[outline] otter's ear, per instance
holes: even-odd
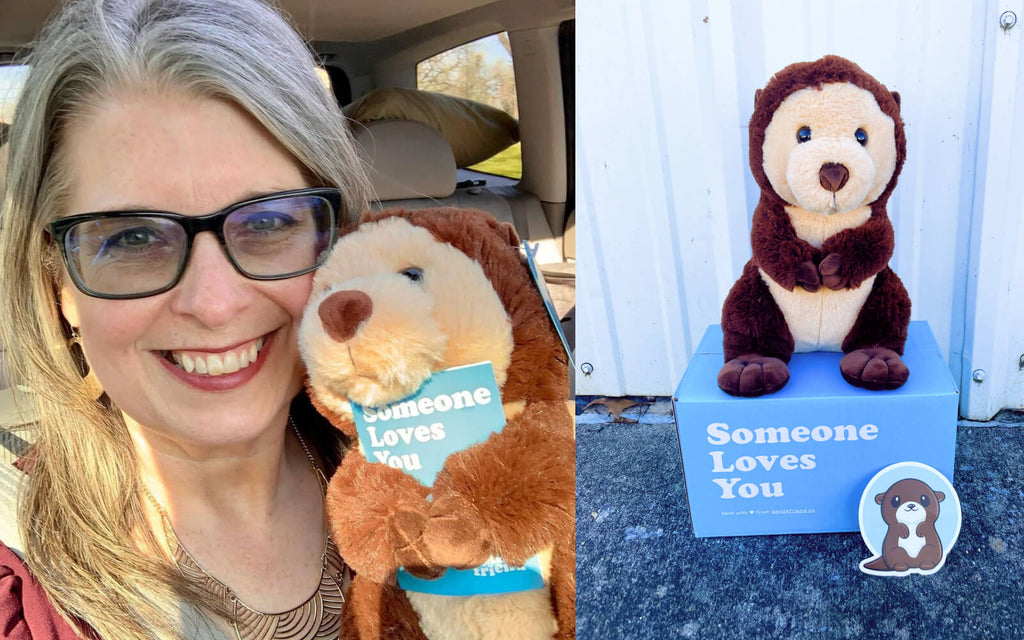
[[[893,91],[891,94],[894,99],[896,103],[898,108],[901,106],[901,100],[900,96],[898,92]]]
[[[942,502],[945,498],[945,496],[943,492],[934,492],[935,497],[937,502]]]
[[[762,89],[757,89],[756,91],[755,89],[754,105],[755,109],[762,93]]]
[[[521,241],[512,223],[502,222],[497,224],[496,230],[498,233],[510,246],[518,248],[521,243]]]
[[[881,505],[884,499],[885,495],[885,493],[880,493],[875,496],[875,502],[880,505]]]

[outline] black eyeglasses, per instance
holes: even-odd
[[[202,216],[188,216],[170,212],[118,211],[79,214],[57,219],[47,227],[62,252],[69,273],[76,287],[86,295],[107,299],[130,299],[156,295],[175,287],[185,270],[195,235],[206,230],[215,233],[231,264],[243,276],[257,280],[286,279],[312,271],[323,263],[335,239],[342,194],[334,188],[312,188],[276,193],[236,203],[218,212]]]

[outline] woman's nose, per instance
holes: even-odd
[[[252,301],[253,293],[252,283],[238,272],[230,262],[216,237],[211,232],[202,232],[195,237],[187,265],[178,284],[171,291],[173,296],[172,309],[175,313],[193,316],[206,326],[213,328],[225,325],[238,315]]]

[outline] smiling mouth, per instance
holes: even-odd
[[[162,356],[187,373],[213,377],[233,373],[245,368],[255,362],[266,341],[266,335],[232,349],[218,353],[214,353],[184,350],[180,351],[163,351]]]

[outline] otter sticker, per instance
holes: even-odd
[[[862,494],[859,514],[861,535],[873,555],[859,564],[862,573],[879,576],[900,576],[914,573],[928,575],[940,570],[958,537],[961,525],[962,515],[959,499],[950,481],[934,468],[918,462],[902,462],[885,467],[873,477]]]

